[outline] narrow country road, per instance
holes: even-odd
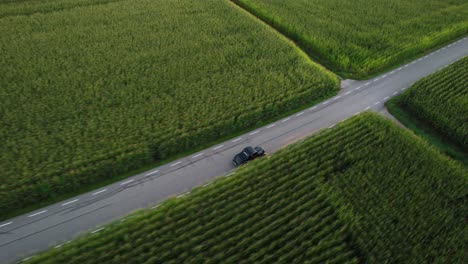
[[[261,145],[266,151],[271,153],[306,136],[325,128],[332,127],[337,123],[365,110],[382,111],[384,102],[401,92],[416,81],[468,55],[468,39],[465,38],[392,71],[367,81],[344,81],[342,89],[338,95],[313,107],[235,138],[186,157],[88,193],[83,194],[12,219],[0,222],[0,263],[10,263],[24,259],[51,246],[58,247],[80,234],[87,232],[99,232],[99,226],[120,218],[139,208],[156,206],[156,204],[170,196],[182,195],[195,186],[203,186],[219,176],[229,173],[233,168],[231,160],[235,154],[248,145]]]

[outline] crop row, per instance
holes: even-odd
[[[223,178],[204,188],[196,188],[187,196],[167,200],[154,210],[146,210],[127,217],[126,221],[113,223],[99,233],[84,236],[58,249],[52,249],[31,259],[31,263],[89,263],[94,262],[117,263],[121,262],[154,263],[353,263],[361,262],[378,263],[423,263],[430,262],[459,263],[463,260],[465,243],[464,232],[468,176],[465,170],[452,161],[442,156],[424,142],[379,116],[371,113],[364,113],[302,142],[290,146],[267,158],[263,158],[237,170],[234,176]]]
[[[459,145],[464,149],[468,149],[468,89],[467,85],[468,81],[468,56],[449,66],[417,82],[398,98],[397,104],[420,120],[429,125],[442,135]]]
[[[177,1],[147,0],[125,1],[68,9],[62,5],[92,3],[84,0],[72,3],[67,0],[58,0],[53,2],[39,1],[4,3],[19,8],[22,4],[55,5],[57,10],[29,16],[14,16],[0,19],[0,65],[2,69],[0,77],[0,168],[0,214],[64,194],[203,145],[235,132],[257,125],[264,120],[330,96],[338,91],[338,80],[334,75],[311,61],[294,46],[280,38],[274,31],[227,1]]]
[[[416,57],[427,50],[467,34],[468,30],[468,23],[466,16],[468,9],[468,3],[463,0],[448,1],[442,0],[395,0],[391,1],[383,0],[356,0],[352,1],[334,0],[291,0],[287,1],[269,0],[232,0],[270,24],[294,40],[313,57],[339,74],[356,78],[363,78],[399,64],[412,57]]]

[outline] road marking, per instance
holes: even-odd
[[[316,109],[318,107],[316,106],[315,106],[310,109],[311,111]]]
[[[267,127],[267,128],[271,128],[275,126],[277,124],[272,124],[268,126]]]
[[[101,190],[92,194],[92,195],[96,195],[104,192],[108,190],[106,189],[102,189],[104,190]]]
[[[199,153],[199,154],[192,156],[192,158],[196,158],[201,156],[205,153]]]
[[[373,104],[376,105],[377,105],[381,102],[378,101]]]
[[[433,53],[437,53],[441,51],[439,50],[438,50]]]
[[[370,109],[369,105],[368,107],[367,107],[364,109],[365,111]]]
[[[231,176],[236,173],[234,172],[232,172],[228,174],[225,176],[227,177]]]
[[[91,232],[91,234],[97,233],[98,232],[106,228],[103,228],[105,227],[101,228],[100,228]]]
[[[326,101],[321,104],[324,105],[325,105],[329,103],[329,101]]]
[[[202,186],[204,188],[212,184],[210,183],[208,183]]]
[[[161,205],[159,204],[156,205],[152,207],[151,208],[151,209],[155,209],[159,207]]]
[[[241,140],[243,138],[238,138],[234,140],[232,140],[232,142],[236,142]]]
[[[225,146],[223,145],[219,145],[221,146],[218,146],[212,149],[215,150],[219,149]]]
[[[331,100],[336,100],[340,98],[342,96],[336,96],[336,97]]]
[[[398,71],[402,70],[402,67],[401,67],[397,69]]]
[[[362,86],[358,86],[360,87],[355,88],[355,90],[358,90],[362,88]]]
[[[77,199],[70,201],[62,204],[61,206],[65,206],[73,203],[78,201],[80,199]]]
[[[399,94],[398,93],[398,92],[394,92],[393,95]]]
[[[366,86],[370,85],[371,82],[369,82],[365,84],[363,85]],[[359,86],[358,88],[360,88]]]
[[[32,258],[33,256],[25,258],[20,262],[24,262]]]
[[[14,222],[10,222],[0,225],[0,227],[8,226],[9,225],[13,223]]]
[[[260,132],[260,130],[256,130],[258,131],[255,131],[249,134],[251,136],[256,134]],[[289,119],[289,118],[288,117],[288,119]]]
[[[281,121],[282,123],[286,122],[290,120],[290,118],[287,118]]]
[[[189,193],[187,192],[188,193],[184,193],[176,197],[176,198],[180,198],[185,196]]]
[[[296,114],[296,116],[300,116],[304,114],[304,112],[299,112],[301,113]]]
[[[348,95],[352,92],[350,91],[346,93],[344,94],[347,95]]]
[[[33,217],[43,213],[47,212],[47,210],[44,210],[30,215],[27,217]]]
[[[407,88],[403,88],[399,91],[403,91]]]
[[[381,77],[384,78],[385,78],[389,75],[386,74]]]
[[[124,185],[130,183],[134,181],[133,179],[126,181],[120,184],[120,185]]]
[[[357,112],[352,116],[355,116],[361,113],[360,111],[358,112]]]
[[[149,176],[150,175],[155,174],[160,171],[158,170],[145,174],[145,176]]]
[[[182,163],[182,161],[181,161],[174,163],[170,165],[172,167]]]
[[[61,247],[63,245],[61,244],[56,246],[53,248],[57,248],[56,249]]]
[[[388,96],[383,99],[385,100],[389,99],[389,96]]]
[[[333,128],[336,124],[332,125],[328,127],[329,129]]]

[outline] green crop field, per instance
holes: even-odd
[[[314,58],[343,76],[355,78],[363,78],[392,67],[404,61],[417,56],[430,49],[468,33],[468,2],[464,0],[391,0],[355,0],[351,1],[335,0],[233,0],[272,25],[297,42]]]
[[[453,64],[429,76],[422,79],[416,83],[395,100],[396,105],[402,109],[436,130],[440,134],[459,145],[463,149],[468,150],[468,56]]]
[[[374,113],[366,112],[312,137],[279,151],[268,158],[263,158],[241,168],[232,176],[218,179],[209,186],[196,188],[188,195],[167,200],[154,209],[144,210],[108,226],[100,232],[84,236],[57,249],[52,249],[30,259],[31,263],[299,263],[463,263],[467,241],[466,213],[468,209],[468,172],[451,160],[441,155],[425,142]]]
[[[4,15],[0,20],[0,140],[0,217],[10,211],[67,193],[185,151],[258,124],[283,113],[312,103],[337,93],[339,81],[336,76],[313,62],[294,45],[275,31],[229,1],[215,0],[127,0],[103,4],[102,1],[63,1],[2,1],[0,5],[16,5],[28,15]]]

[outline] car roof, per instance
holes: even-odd
[[[244,163],[242,162],[248,161],[249,157],[249,156],[244,153],[246,152],[243,152],[238,154],[234,157],[234,161],[239,164]]]
[[[250,146],[245,148],[244,148],[243,152],[244,152],[249,156],[255,153],[256,151]]]

